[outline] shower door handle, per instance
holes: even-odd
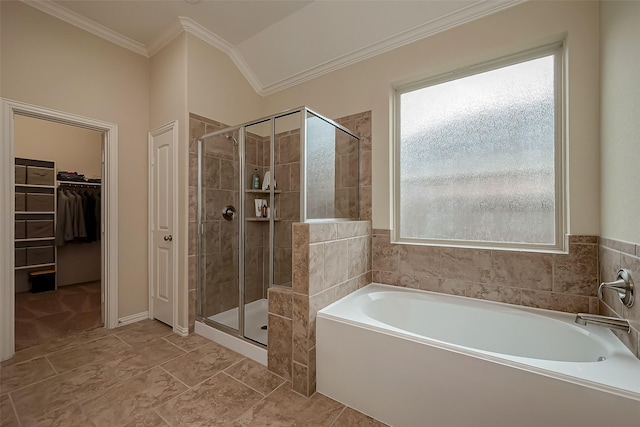
[[[172,241],[172,235],[167,235],[165,236],[164,237],[164,241]]]

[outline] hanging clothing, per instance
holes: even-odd
[[[71,215],[71,200],[60,188],[58,192],[57,209],[57,214],[56,235],[55,242],[57,246],[63,246],[68,241],[72,241],[74,237],[73,234],[73,225]]]
[[[100,239],[100,189],[86,188],[71,188],[58,189],[57,217],[56,245],[61,246],[70,242],[83,243],[93,242]]]
[[[86,242],[92,242],[97,240],[96,231],[95,203],[95,200],[93,196],[90,191],[86,190],[82,193],[83,199],[83,213],[85,221],[86,237]]]

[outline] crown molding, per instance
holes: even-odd
[[[480,0],[462,9],[367,46],[290,76],[271,84],[265,85],[261,82],[238,49],[234,46],[213,32],[187,17],[178,17],[178,22],[147,46],[106,27],[51,1],[43,0],[19,0],[26,4],[129,50],[148,58],[154,55],[184,31],[188,32],[227,54],[255,91],[262,96],[267,96],[289,88],[372,57],[417,41],[432,35],[517,5],[528,0],[512,0],[502,1]]]
[[[185,30],[179,20],[177,20],[173,23],[172,23],[164,33],[149,44],[146,48],[148,53],[148,57],[152,57],[166,46],[178,36]]]
[[[523,3],[528,0],[512,0],[499,3],[483,0],[444,16],[420,25],[401,33],[343,55],[339,57],[290,76],[275,83],[264,86],[259,93],[263,96],[267,96],[297,85],[329,73],[375,56],[412,43],[438,33],[514,6]]]
[[[39,10],[104,39],[146,57],[150,56],[146,48],[143,44],[121,34],[70,10],[51,1],[39,0],[19,0],[24,3]]]
[[[183,29],[223,52],[227,54],[236,66],[244,76],[252,87],[257,93],[262,95],[263,88],[262,84],[239,51],[231,44],[216,34],[207,29],[188,17],[178,17]]]

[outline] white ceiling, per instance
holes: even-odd
[[[270,94],[350,64],[520,3],[526,0],[306,0],[230,0],[82,0],[78,1],[22,0],[28,4],[145,56],[152,56],[182,31],[188,31],[227,53],[257,92],[264,96]]]

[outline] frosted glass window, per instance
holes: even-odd
[[[556,171],[557,144],[556,140],[557,106],[556,99],[558,54],[554,54],[492,69],[452,80],[396,92],[398,139],[396,147],[399,181],[396,209],[400,239],[426,239],[471,242],[494,242],[521,245],[554,246],[557,239],[557,194],[560,189]]]

